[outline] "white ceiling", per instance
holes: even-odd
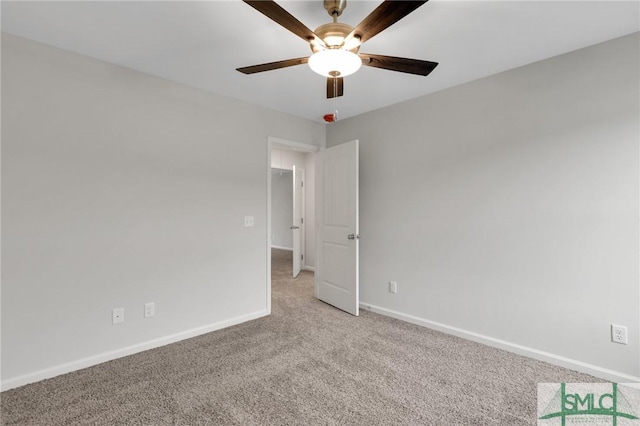
[[[333,111],[333,101],[325,99],[325,80],[304,65],[252,75],[240,74],[234,68],[310,55],[308,44],[239,0],[220,1],[81,1],[63,2],[1,1],[2,31],[14,34],[195,87],[318,121],[326,114]],[[336,101],[341,118],[345,118],[638,31],[640,27],[640,1],[485,1],[431,0],[411,14],[364,44],[360,52],[432,60],[440,64],[428,77],[417,76],[366,67],[345,79],[345,95]],[[330,21],[321,0],[303,1],[287,1],[277,2],[311,29]],[[350,0],[339,21],[355,26],[381,2]]]

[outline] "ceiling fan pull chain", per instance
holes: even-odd
[[[335,77],[333,78],[334,90],[333,104],[334,110],[334,122],[338,120],[338,116],[337,105],[336,107],[338,88],[337,90],[338,83],[338,79],[339,78]]]

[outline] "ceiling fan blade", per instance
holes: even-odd
[[[309,42],[314,39],[319,42],[322,42],[321,38],[319,37],[311,30],[287,11],[272,0],[242,0],[247,4],[286,29],[292,32],[304,40]]]
[[[353,30],[345,40],[348,40],[355,36],[359,37],[361,43],[363,43],[400,20],[428,1],[424,0],[415,1],[411,0],[407,1],[399,0],[385,0],[359,24]]]
[[[304,64],[308,62],[308,57],[301,57],[303,58],[298,58],[279,61],[250,66],[238,68],[236,70],[245,74],[251,74],[294,66]]]
[[[358,55],[361,57],[363,65],[373,67],[412,74],[425,76],[432,72],[439,63],[415,59],[379,55],[362,53]]]
[[[327,99],[343,96],[344,92],[344,79],[341,77],[327,77]]]

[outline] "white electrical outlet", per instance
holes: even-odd
[[[389,292],[394,294],[397,293],[397,282],[391,281],[389,283]]]
[[[252,216],[245,216],[244,219],[244,227],[254,227],[254,217]]]
[[[116,324],[123,323],[124,321],[124,308],[114,308],[112,312],[112,324]]]
[[[153,302],[149,302],[144,305],[144,317],[146,318],[153,317],[155,314],[155,305]]]
[[[624,344],[628,344],[627,327],[619,325],[611,324],[611,341],[615,343]]]

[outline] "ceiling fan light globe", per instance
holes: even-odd
[[[321,51],[315,53],[309,57],[308,64],[313,71],[325,77],[344,77],[352,74],[358,71],[362,64],[361,58],[353,52],[339,49],[329,49]]]

